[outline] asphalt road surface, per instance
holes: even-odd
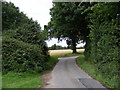
[[[75,56],[71,57],[59,58],[58,57],[59,61],[54,68],[51,74],[52,77],[51,80],[48,81],[48,86],[47,84],[46,88],[101,88],[105,89],[105,87],[100,84],[97,80],[95,80],[91,77],[89,75],[76,65],[75,58],[79,57],[78,56]]]

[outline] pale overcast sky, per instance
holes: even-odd
[[[8,2],[12,1],[10,2],[14,3],[15,6],[19,7],[20,11],[24,12],[24,14],[26,14],[29,18],[33,18],[33,20],[37,20],[38,22],[39,23],[40,23],[42,30],[44,29],[44,25],[48,25],[46,24],[50,21],[50,17],[51,17],[49,13],[51,11],[48,9],[52,8],[52,0],[9,0],[4,0]],[[57,39],[53,39],[49,41],[46,41],[49,47],[53,45],[54,44],[65,46],[67,46],[66,43],[67,42],[63,40],[62,42],[58,43],[56,42],[58,42]],[[76,46],[80,47],[78,46],[82,46],[85,44],[80,44]]]

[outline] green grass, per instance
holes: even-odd
[[[43,84],[42,81],[41,75],[37,73],[36,74],[24,73],[8,72],[10,73],[6,73],[8,74],[2,76],[3,82],[2,83],[2,87],[5,88],[37,88],[42,87]]]
[[[0,90],[1,90],[2,86],[2,73],[0,71]]]
[[[46,70],[40,73],[32,73],[34,74],[30,73],[24,73],[10,72],[2,76],[2,88],[39,88],[43,87],[44,82],[43,84],[43,82],[42,75],[51,69],[52,69],[55,64],[58,60],[56,57],[49,57],[51,58],[47,61],[49,62],[46,62]]]
[[[83,55],[79,55],[81,56],[77,58],[77,64],[86,72],[91,76],[102,83],[103,85],[109,88],[117,88],[118,86],[117,87],[118,83],[116,81],[116,76],[111,76],[111,78],[108,77],[100,72],[97,72],[96,69],[97,68],[94,63],[93,65],[91,62],[87,61],[84,60],[85,56]],[[112,68],[112,67],[111,66],[111,68]]]
[[[48,71],[52,69],[58,60],[57,57],[53,56],[50,56],[49,60],[46,62],[46,71],[43,72],[43,73]]]

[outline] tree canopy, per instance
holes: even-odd
[[[55,37],[59,39],[57,40],[60,40],[65,39],[67,42],[67,44],[72,46],[73,52],[74,53],[76,53],[76,44],[79,43],[80,40],[83,39],[84,36],[82,36],[86,34],[86,36],[89,32],[89,29],[88,31],[86,24],[87,26],[87,20],[86,22],[85,15],[80,13],[82,13],[82,12],[85,8],[80,6],[80,3],[55,3],[54,2],[53,7],[50,11],[51,11],[50,13],[52,17],[50,23],[49,21],[48,28],[47,26],[48,32],[49,32],[51,37]]]

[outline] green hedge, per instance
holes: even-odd
[[[3,73],[5,73],[9,71],[24,72],[28,71],[35,72],[40,72],[44,70],[46,64],[45,64],[48,60],[48,49],[45,41],[43,41],[47,38],[41,29],[40,25],[36,20],[35,22],[32,18],[30,19],[22,12],[20,12],[19,8],[14,5],[13,3],[4,1],[2,2],[3,6],[2,7],[4,11],[2,12],[3,24],[3,41],[2,39],[3,45],[2,51],[3,61]]]
[[[43,70],[45,61],[47,61],[47,57],[45,55],[41,54],[42,52],[42,50],[35,45],[33,45],[20,41],[17,40],[12,38],[12,39],[8,36],[4,36],[2,41],[3,45],[2,51],[3,63],[3,73],[5,73],[9,71],[25,72],[27,71],[34,72],[41,72]]]
[[[119,57],[120,49],[119,51],[120,42],[119,44],[120,38],[120,31],[119,33],[120,27],[120,16],[118,16],[119,12],[120,12],[119,7],[120,9],[120,3],[110,3],[106,2],[108,3],[98,3],[89,9],[93,12],[91,13],[89,13],[89,18],[91,23],[89,24],[90,32],[89,36],[90,42],[88,46],[89,48],[88,57],[90,61],[97,66],[96,70],[97,72],[101,72],[102,74],[110,79],[114,76],[116,78],[116,82],[118,82],[119,74],[120,73],[119,68],[119,64],[120,60]]]
[[[37,47],[41,48],[42,51],[40,52],[43,53],[45,55],[49,54],[46,52],[48,52],[48,48],[45,41],[44,42],[45,39],[43,35],[43,31],[42,33],[41,31],[37,29],[37,30],[31,28],[32,26],[33,25],[29,25],[26,27],[22,26],[24,27],[19,27],[19,28],[14,30],[10,30],[3,32],[4,37],[5,35],[9,35],[10,38],[16,39],[20,41],[22,41],[26,43],[32,44],[33,45],[37,45]]]

